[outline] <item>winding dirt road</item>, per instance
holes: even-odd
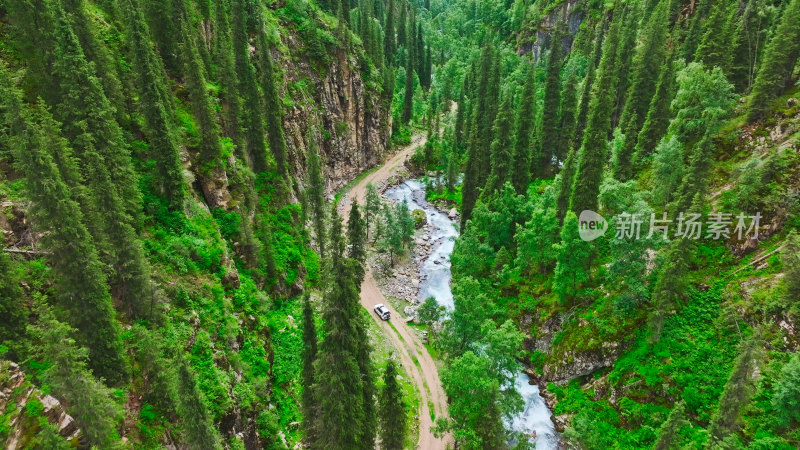
[[[404,321],[401,316],[386,300],[379,288],[370,269],[366,266],[366,274],[361,289],[361,304],[390,339],[405,371],[411,378],[420,398],[418,450],[444,450],[450,441],[448,437],[438,438],[431,431],[435,418],[447,416],[447,399],[439,379],[437,366],[417,335]],[[340,202],[339,213],[346,219],[349,213],[351,199],[355,198],[360,204],[364,204],[367,183],[375,185],[388,179],[401,170],[406,160],[418,146],[426,145],[424,136],[414,136],[411,144],[393,156],[382,166],[359,181]],[[373,311],[373,306],[380,303],[386,304],[391,313],[392,321],[382,321]]]

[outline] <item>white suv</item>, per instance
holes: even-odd
[[[388,321],[390,318],[390,312],[387,307],[383,304],[379,304],[375,305],[374,310],[379,317],[385,321]]]

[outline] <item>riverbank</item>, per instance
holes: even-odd
[[[420,180],[408,179],[391,186],[381,186],[379,190],[385,199],[392,202],[407,201],[410,209],[420,209],[425,212],[426,224],[415,233],[414,246],[406,257],[397,259],[393,268],[388,263],[388,255],[375,252],[371,253],[369,261],[376,276],[376,281],[386,297],[392,299],[394,308],[404,313],[402,319],[414,317],[416,305],[431,296],[448,311],[452,311],[454,306],[450,284],[451,278],[450,259],[458,233],[456,226],[457,216],[450,211],[445,211],[425,200],[425,186]],[[506,424],[511,430],[532,437],[539,449],[559,449],[560,436],[555,427],[550,405],[540,393],[540,387],[524,372],[519,372],[515,382],[515,387],[522,397],[524,404],[523,411]]]

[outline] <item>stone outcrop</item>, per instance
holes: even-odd
[[[386,110],[379,91],[362,78],[358,57],[339,48],[331,53],[331,63],[321,74],[306,57],[298,55],[304,45],[298,36],[290,34],[281,38],[288,48],[289,54],[274,51],[273,58],[276,63],[276,70],[283,72],[282,84],[279,88],[280,96],[290,92],[293,105],[284,109],[283,122],[288,158],[292,173],[301,185],[305,179],[306,152],[311,139],[315,139],[325,164],[323,168],[327,194],[335,192],[363,171],[378,164],[386,153],[391,128],[390,115]],[[306,86],[305,91],[294,87],[300,84]]]
[[[531,36],[525,36],[527,41],[518,48],[518,54],[522,55],[526,53],[531,54],[536,61],[549,49],[551,38],[556,26],[560,22],[566,22],[568,33],[562,43],[565,52],[569,52],[572,47],[573,40],[578,31],[581,24],[586,16],[585,1],[579,0],[567,0],[563,1],[547,14],[542,17],[535,25],[534,30]]]
[[[57,429],[60,436],[76,444],[80,435],[80,430],[72,417],[68,415],[60,401],[51,395],[45,394],[29,382],[19,366],[13,362],[0,360],[0,404],[0,411],[11,414],[8,422],[10,433],[5,442],[5,448],[11,450],[25,448],[39,431],[39,423],[35,417],[29,417],[26,407],[31,401],[37,400],[42,404],[41,415],[52,425]]]

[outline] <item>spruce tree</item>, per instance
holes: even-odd
[[[517,193],[522,195],[526,193],[530,179],[530,164],[531,152],[530,145],[533,128],[536,118],[536,78],[534,66],[529,66],[527,75],[520,102],[520,108],[516,120],[513,153],[511,158],[512,170],[512,183]]]
[[[615,66],[615,93],[614,110],[611,116],[611,129],[615,128],[619,123],[628,92],[631,75],[631,66],[636,47],[643,2],[633,2],[627,4],[620,13],[624,21],[624,25],[620,27]]]
[[[407,125],[410,121],[412,117],[413,107],[414,79],[414,68],[413,64],[414,58],[414,51],[413,47],[408,47],[408,56],[405,69],[405,78],[404,101],[402,113],[402,123]]]
[[[125,103],[121,84],[118,77],[117,68],[105,44],[96,36],[97,32],[94,28],[88,15],[85,0],[65,0],[61,3],[71,19],[71,24],[87,59],[94,64],[94,74],[100,79],[104,92],[110,103],[116,111],[115,117],[121,120],[125,114]]]
[[[589,266],[592,250],[589,243],[580,238],[577,215],[570,211],[566,215],[560,234],[560,243],[554,245],[557,263],[554,272],[553,290],[557,293],[562,304],[567,304],[578,294],[581,287],[589,278]]]
[[[668,29],[668,8],[671,0],[661,0],[655,12],[643,32],[643,40],[634,57],[631,69],[632,79],[620,122],[620,128],[623,132],[625,137],[623,144],[617,155],[617,163],[614,168],[614,177],[621,181],[626,181],[633,176],[632,158],[638,138],[638,134],[647,117],[647,112],[654,94],[659,74],[659,70],[663,65],[666,49],[666,40]]]
[[[356,281],[359,286],[363,280],[364,274],[363,266],[366,259],[366,234],[365,223],[363,218],[357,201],[353,198],[351,205],[347,227],[348,249],[348,257],[356,262],[355,268],[356,276]]]
[[[230,136],[237,150],[237,157],[243,161],[247,161],[245,134],[242,125],[243,114],[242,109],[242,101],[239,90],[239,77],[236,66],[236,50],[234,46],[232,21],[229,12],[232,7],[229,1],[220,1],[215,3],[214,23],[216,34],[215,56],[218,76],[222,90],[223,97],[226,107],[222,108],[225,114],[223,120],[223,127],[226,135]]]
[[[128,34],[132,49],[132,66],[136,74],[136,84],[139,94],[139,105],[147,125],[146,132],[149,142],[150,155],[156,160],[157,184],[158,190],[167,197],[171,209],[178,211],[183,210],[184,192],[184,183],[179,148],[170,123],[169,111],[162,101],[163,94],[166,90],[163,70],[152,47],[148,28],[143,16],[132,0],[124,0],[122,3],[126,14]]]
[[[303,360],[302,379],[303,391],[302,398],[303,426],[305,433],[305,442],[309,444],[317,441],[316,429],[317,409],[313,396],[313,388],[315,379],[314,372],[314,364],[317,354],[318,339],[315,325],[313,312],[308,295],[305,295],[303,305]]]
[[[397,379],[398,374],[396,364],[393,359],[389,359],[386,366],[383,379],[384,385],[380,395],[379,408],[379,423],[381,448],[387,450],[402,450],[407,430],[407,406],[403,397],[402,391]]]
[[[80,343],[89,349],[89,365],[96,376],[105,378],[110,384],[117,384],[128,378],[115,316],[105,276],[90,234],[84,225],[80,207],[74,200],[53,159],[53,153],[69,154],[69,150],[64,139],[59,136],[58,126],[41,103],[38,115],[32,115],[22,102],[21,95],[14,87],[6,68],[0,64],[0,98],[10,132],[10,144],[17,169],[26,176],[27,194],[32,203],[30,214],[36,230],[43,233],[42,246],[47,252],[47,260],[55,276],[57,297],[67,311],[71,324],[78,329]]]
[[[66,324],[57,320],[50,307],[44,304],[38,304],[36,310],[39,320],[27,329],[33,341],[31,358],[42,368],[36,372],[40,382],[47,386],[52,394],[63,399],[66,410],[80,427],[82,442],[96,448],[113,448],[120,440],[116,429],[117,423],[123,416],[123,410],[115,400],[113,390],[103,385],[87,367],[87,351],[72,338],[75,330]]]
[[[603,46],[603,54],[598,68],[597,81],[593,84],[587,119],[587,125],[578,156],[575,175],[575,179],[570,200],[570,209],[578,213],[584,210],[597,210],[597,198],[606,160],[608,131],[611,123],[611,116],[615,99],[617,46],[619,30],[625,17],[621,14],[617,14],[612,23]]]
[[[265,130],[261,114],[255,112],[262,110],[261,94],[258,87],[255,69],[250,58],[250,48],[248,28],[247,5],[246,0],[232,0],[233,32],[233,39],[236,73],[239,77],[239,91],[242,96],[244,111],[251,111],[247,114],[243,114],[243,126],[245,130],[245,139],[250,165],[254,173],[260,173],[268,169],[267,145],[265,139]]]
[[[672,410],[667,419],[662,425],[659,431],[658,439],[654,448],[656,450],[669,450],[675,447],[674,443],[678,440],[680,429],[688,423],[685,416],[685,403],[681,400]]]
[[[493,80],[494,58],[491,43],[487,41],[483,48],[481,53],[477,83],[470,120],[469,137],[467,148],[467,157],[462,194],[461,229],[465,229],[466,224],[470,217],[479,195],[479,189],[485,180],[481,173],[487,167],[489,148],[491,141],[491,127],[494,120],[490,121],[491,116],[490,103],[495,100],[491,96],[490,84]]]
[[[271,152],[277,166],[278,173],[284,177],[288,177],[288,168],[286,146],[283,130],[281,106],[279,99],[269,42],[267,40],[265,27],[265,21],[263,17],[263,6],[258,2],[256,19],[258,19],[256,31],[257,43],[260,49],[260,56],[261,82],[266,112],[267,134]]]
[[[195,449],[222,449],[219,437],[215,428],[203,394],[198,383],[196,375],[184,356],[179,353],[176,363],[177,379],[177,385],[178,413],[183,424],[184,438],[189,447]]]
[[[503,186],[508,180],[510,173],[510,165],[512,158],[512,141],[513,135],[512,131],[513,115],[510,95],[505,95],[500,106],[499,112],[494,123],[494,129],[493,133],[495,138],[491,145],[491,168],[487,183],[483,191],[483,195],[493,195],[501,190]]]
[[[362,427],[366,422],[365,389],[359,347],[366,343],[361,340],[361,321],[358,289],[346,258],[341,220],[336,215],[332,220],[328,258],[328,268],[330,285],[325,294],[323,313],[325,328],[324,338],[320,344],[314,368],[315,377],[314,398],[319,410],[318,426],[321,431],[317,441],[311,444],[312,449],[360,449],[367,444],[365,437],[368,431]]]
[[[800,55],[800,25],[800,0],[792,0],[785,6],[783,14],[769,43],[765,50],[764,57],[754,83],[748,113],[748,121],[754,121],[763,118],[769,111],[772,100],[785,88]]]
[[[598,64],[602,55],[602,46],[604,41],[605,35],[603,31],[607,22],[607,17],[605,16],[597,28],[593,49],[590,56],[586,75],[583,81],[583,85],[580,98],[578,105],[578,111],[576,116],[575,135],[569,144],[579,151],[582,142],[587,120],[593,84],[596,77]]]
[[[177,1],[178,7],[177,13],[181,40],[179,47],[181,51],[181,60],[194,115],[198,122],[200,133],[199,161],[201,176],[208,176],[213,172],[222,168],[222,149],[219,138],[220,131],[214,116],[213,106],[206,90],[206,78],[201,58],[194,38],[195,34],[190,21],[191,18],[185,1]]]
[[[577,81],[576,76],[573,72],[567,79],[562,90],[561,97],[561,104],[559,110],[559,117],[560,121],[559,130],[559,137],[557,142],[556,157],[557,162],[563,167],[563,163],[568,156],[570,149],[570,144],[575,131],[575,125],[577,100]]]
[[[384,53],[387,63],[391,64],[394,60],[395,51],[397,43],[396,42],[394,19],[395,13],[394,0],[389,0],[386,10],[386,16],[384,38]],[[380,4],[382,2],[376,2],[376,4]]]
[[[319,153],[319,149],[313,132],[308,132],[309,140],[307,144],[307,153],[306,157],[307,171],[307,177],[306,200],[309,204],[310,208],[313,227],[315,234],[315,238],[320,256],[324,261],[325,257],[326,241],[325,222],[326,218],[325,201],[325,183]]]
[[[573,185],[575,172],[577,164],[577,158],[578,148],[571,148],[563,165],[557,181],[556,209],[558,219],[562,224],[569,207],[569,203]]]
[[[539,148],[538,150],[539,160],[534,162],[532,174],[534,178],[541,178],[547,173],[552,162],[558,159],[558,153],[560,133],[559,127],[560,123],[560,118],[558,113],[561,102],[561,76],[562,60],[564,29],[565,25],[559,22],[551,40],[545,79],[543,114],[541,114],[541,135],[538,141]]]
[[[58,94],[53,100],[54,116],[62,125],[63,136],[71,143],[81,164],[82,175],[86,178],[87,163],[82,159],[84,151],[96,151],[103,160],[103,170],[114,176],[115,183],[114,190],[118,195],[128,223],[137,227],[141,213],[141,195],[138,189],[138,181],[132,165],[129,150],[123,138],[121,129],[114,116],[114,111],[103,91],[102,85],[92,72],[92,67],[86,59],[80,44],[71,27],[64,11],[59,6],[55,6],[55,28],[56,44],[54,52],[53,75],[57,84]],[[107,220],[121,220],[116,212],[97,209],[99,213],[106,216]],[[92,195],[102,195],[105,193],[90,189]]]
[[[140,0],[146,3],[146,13],[150,30],[157,49],[167,71],[172,75],[177,75],[181,73],[181,65],[180,57],[181,51],[179,39],[181,35],[180,24],[176,19],[178,16],[180,7],[177,5],[184,0],[167,1],[159,0]]]
[[[400,14],[398,22],[397,31],[397,43],[398,47],[406,47],[406,51],[408,51],[407,28],[407,6],[406,1],[400,0]]]
[[[668,128],[672,115],[670,111],[670,105],[675,93],[676,86],[675,77],[677,63],[673,60],[674,48],[666,58],[666,62],[661,68],[655,92],[650,102],[645,119],[637,137],[635,150],[631,163],[634,171],[640,168],[643,160],[652,153]],[[633,138],[626,135],[626,145],[628,140]]]
[[[738,12],[738,4],[730,2],[713,2],[712,10],[704,25],[705,30],[694,55],[694,61],[701,62],[709,68],[719,67],[727,74],[733,57],[731,49],[732,45],[733,20]]]
[[[719,400],[718,408],[712,417],[709,426],[709,438],[705,448],[715,448],[720,444],[730,435],[736,431],[741,409],[745,408],[756,388],[753,378],[757,363],[760,358],[759,351],[762,346],[756,329],[756,335],[745,340],[742,344],[741,349],[734,365],[733,371],[727,381]]]
[[[64,124],[63,133],[75,147],[88,194],[84,207],[90,206],[87,224],[103,262],[111,267],[110,283],[114,294],[133,317],[144,317],[152,312],[152,288],[149,277],[150,269],[134,227],[138,225],[141,206],[139,193],[128,150],[123,139],[121,130],[113,116],[113,111],[96,77],[91,74],[91,66],[84,57],[80,45],[65,18],[58,19],[55,71],[60,80],[61,102],[56,109]],[[157,88],[153,94],[157,98]],[[64,15],[62,10],[57,16]]]

